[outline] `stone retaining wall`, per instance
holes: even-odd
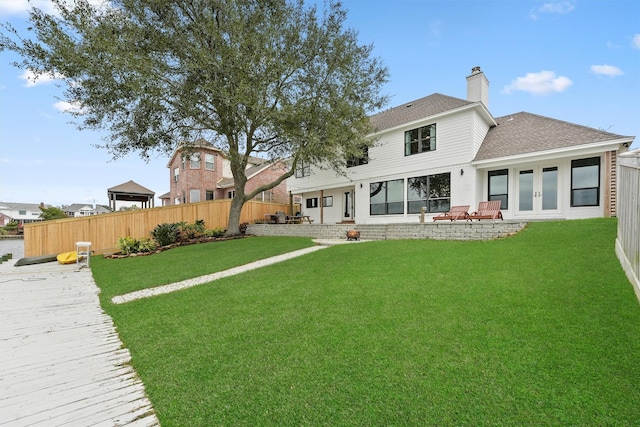
[[[362,240],[426,239],[447,240],[488,240],[511,235],[526,227],[527,221],[506,220],[505,221],[449,222],[410,223],[404,224],[379,224],[345,225],[339,224],[325,225],[307,224],[293,225],[249,224],[246,233],[261,236],[292,236],[309,237],[319,239],[346,239],[346,231],[351,230],[360,231]]]

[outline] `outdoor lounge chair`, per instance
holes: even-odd
[[[492,201],[488,201],[480,202],[477,211],[470,214],[467,218],[469,220],[473,220],[490,219],[494,220],[499,218],[499,219],[503,220],[503,216],[500,210],[501,202],[500,200],[494,200]]]
[[[457,220],[466,220],[468,216],[468,211],[470,207],[469,205],[461,205],[459,206],[452,206],[448,212],[438,215],[433,218],[433,221],[442,220],[448,220],[452,221]]]

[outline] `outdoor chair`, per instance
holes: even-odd
[[[275,215],[277,219],[277,224],[285,224],[287,221],[287,216],[285,212],[281,211],[277,211],[275,214]]]
[[[499,219],[503,220],[503,216],[500,210],[501,202],[500,200],[494,200],[492,201],[488,201],[480,202],[477,211],[470,214],[467,218],[469,221],[473,220],[490,219],[494,220],[499,218]]]
[[[452,221],[457,220],[466,220],[469,215],[468,213],[470,206],[468,205],[461,205],[459,206],[452,206],[448,212],[438,215],[433,218],[433,221],[442,220],[448,220]]]

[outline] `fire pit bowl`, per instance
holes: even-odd
[[[355,230],[350,230],[346,232],[348,241],[353,240],[359,240],[360,236],[360,232]]]

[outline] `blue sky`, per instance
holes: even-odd
[[[640,0],[537,1],[533,0],[456,1],[396,0],[344,0],[343,5],[348,11],[348,25],[358,31],[361,42],[375,45],[374,55],[381,58],[390,71],[390,80],[383,91],[392,97],[388,108],[434,93],[466,98],[466,77],[474,66],[481,66],[490,83],[489,108],[494,117],[525,111],[625,135],[637,136],[632,148],[640,148]],[[61,100],[62,90],[53,81],[30,84],[23,71],[10,65],[16,58],[12,53],[2,52],[0,56],[0,201],[54,204],[91,203],[107,204],[107,188],[132,180],[160,195],[169,190],[170,175],[166,166],[168,155],[154,158],[148,163],[135,155],[113,161],[107,151],[93,146],[101,142],[101,133],[77,130],[64,110],[68,105]],[[20,30],[26,29],[27,0],[1,0],[0,21],[11,23]],[[47,11],[49,0],[34,0],[35,4]]]

